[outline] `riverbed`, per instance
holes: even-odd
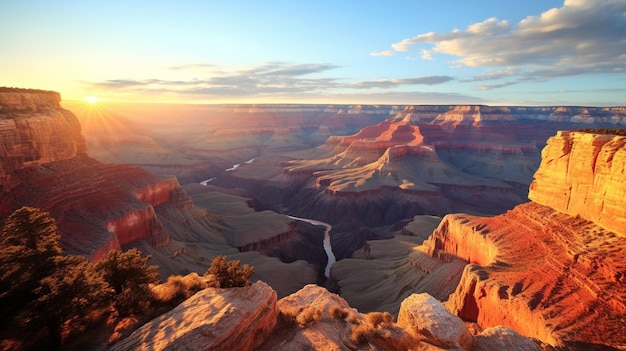
[[[332,246],[330,240],[330,231],[333,227],[329,224],[321,221],[310,219],[297,217],[288,215],[289,218],[306,222],[318,226],[323,226],[326,228],[324,237],[323,246],[328,258],[327,264],[325,268],[325,277],[329,278],[331,266],[336,262],[336,258],[332,250]]]

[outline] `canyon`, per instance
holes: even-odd
[[[240,342],[248,349],[297,349],[326,343],[359,349],[347,341],[351,325],[323,313],[322,321],[302,330],[280,324],[276,311],[321,304],[327,312],[328,301],[352,312],[363,322],[366,312],[387,311],[398,317],[398,324],[367,342],[374,349],[406,349],[407,341],[416,347],[483,349],[505,334],[523,344],[528,336],[539,341],[533,344],[564,349],[625,348],[626,298],[626,203],[626,137],[559,130],[626,126],[626,108],[564,107],[291,105],[221,105],[151,106],[123,104],[106,108],[66,103],[77,115],[61,107],[59,93],[18,89],[0,92],[0,220],[23,205],[41,207],[56,219],[64,252],[83,255],[95,262],[110,250],[134,247],[151,256],[150,262],[158,265],[162,280],[172,274],[204,273],[214,256],[224,255],[255,267],[254,286],[236,292],[204,291],[191,298],[206,301],[205,311],[195,310],[191,300],[143,328],[121,345],[142,345],[144,338],[173,323],[177,314],[212,317],[229,302],[258,294],[264,312],[256,318],[263,344],[239,339],[241,331],[223,329],[219,343]],[[472,327],[456,343],[431,338],[433,331],[415,330],[404,303],[414,307],[432,305],[431,298],[413,296],[418,293],[428,293]],[[325,273],[329,243],[338,261]],[[181,338],[194,331],[180,327]],[[296,299],[298,307],[285,307]]]

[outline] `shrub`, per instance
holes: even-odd
[[[206,280],[198,275],[197,273],[191,273],[185,276],[170,276],[165,283],[157,286],[153,289],[156,299],[164,303],[178,304],[179,303],[190,297],[197,292],[207,287]]]
[[[393,321],[394,317],[388,312],[371,312],[366,315],[366,319],[368,323],[370,323],[373,327],[377,327],[381,326],[389,328],[393,325]]]
[[[300,326],[304,326],[312,324],[321,320],[322,315],[322,311],[320,308],[312,306],[308,306],[304,309],[297,315],[296,320]]]
[[[329,313],[332,318],[337,319],[344,319],[348,316],[349,312],[347,310],[340,307],[336,305],[335,305],[330,308]]]
[[[362,323],[364,324],[359,324],[352,327],[350,337],[351,341],[358,345],[366,343],[376,332],[374,328],[369,324]]]
[[[239,260],[226,261],[226,256],[218,256],[213,259],[211,265],[205,274],[205,276],[212,275],[216,277],[218,285],[217,287],[224,288],[241,287],[250,285],[251,283],[249,279],[255,271],[253,267],[245,264],[242,267]]]

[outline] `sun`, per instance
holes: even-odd
[[[98,102],[98,98],[94,96],[88,96],[84,99],[89,103],[94,104]]]

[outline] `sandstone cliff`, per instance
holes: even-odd
[[[39,165],[55,161],[70,159],[78,155],[86,153],[85,142],[81,134],[80,124],[74,114],[60,107],[60,95],[55,92],[34,91],[14,89],[16,90],[3,90],[0,95],[0,193],[5,193],[15,186],[19,182],[12,173],[17,170],[33,165]]]
[[[626,137],[575,132],[560,132],[548,140],[547,145],[542,152],[542,163],[535,176],[535,180],[530,187],[529,198],[535,202],[545,205],[572,216],[580,216],[625,237],[626,234]]]
[[[476,322],[483,327],[506,325],[525,335],[537,338],[549,344],[570,349],[586,349],[590,347],[603,347],[626,348],[626,336],[624,329],[626,318],[626,249],[624,199],[624,160],[626,145],[624,137],[564,132],[550,139],[543,153],[543,160],[531,188],[531,203],[520,205],[504,214],[490,218],[458,214],[446,216],[425,244],[432,255],[442,252],[452,254],[469,262],[454,293],[450,295],[447,306],[463,319]]]

